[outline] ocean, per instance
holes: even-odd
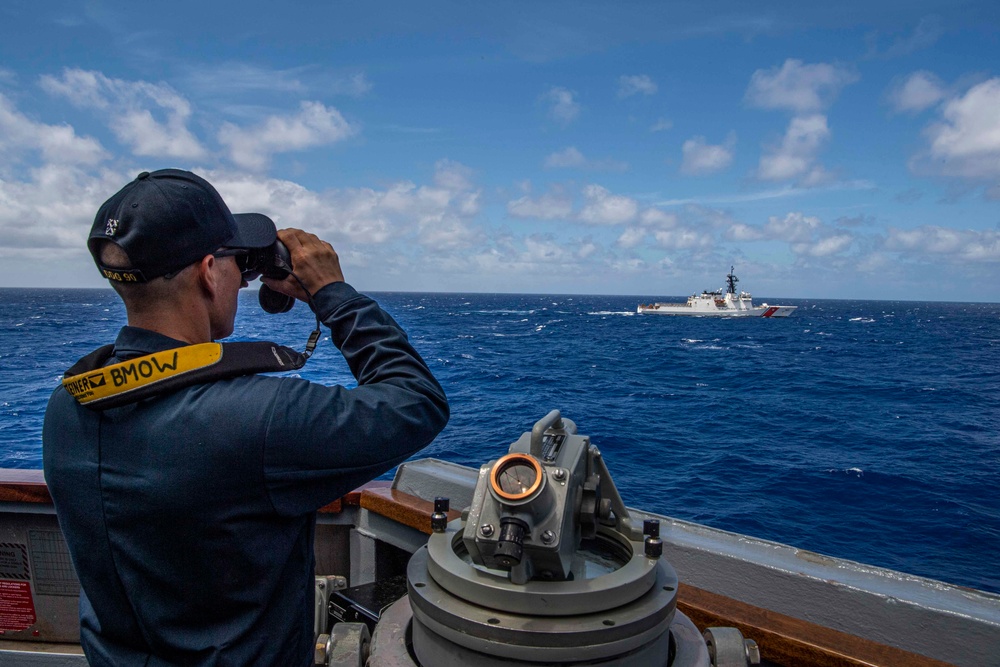
[[[786,299],[775,301],[800,307],[789,319],[720,319],[635,315],[635,305],[653,300],[651,296],[375,293],[374,297],[403,325],[449,395],[453,417],[444,432],[422,454],[476,467],[505,453],[509,444],[555,407],[600,448],[627,505],[832,555],[1000,593],[1000,304],[982,304]],[[46,402],[64,370],[87,351],[113,340],[125,313],[111,289],[0,289],[0,468],[41,468],[41,428]],[[270,339],[301,350],[315,321],[302,303],[285,315],[265,314],[250,291],[243,292],[234,340]],[[346,365],[326,337],[300,375],[313,381],[354,385]]]

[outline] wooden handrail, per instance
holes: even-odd
[[[744,636],[752,638],[758,643],[762,658],[779,665],[821,667],[953,667],[948,663],[862,638],[752,605],[715,593],[682,583],[678,591],[678,608],[701,629],[718,626],[729,626],[738,628]]]
[[[18,469],[0,468],[0,502],[21,502],[51,504],[52,501],[45,482],[42,470],[34,469]]]
[[[389,488],[368,488],[362,491],[360,498],[361,507],[371,512],[378,514],[427,534],[431,534],[431,515],[433,511],[433,502],[427,501],[415,496]],[[447,520],[451,521],[460,517],[462,512],[450,509]]]
[[[0,502],[22,502],[52,505],[52,500],[47,487],[42,470],[36,469],[22,469],[0,468]],[[390,487],[392,482],[379,480],[370,482],[321,508],[319,513],[339,513],[344,506],[359,506],[362,493],[367,489],[381,489]]]

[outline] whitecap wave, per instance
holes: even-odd
[[[827,470],[828,473],[837,473],[859,478],[864,478],[864,470],[859,467],[851,467],[849,468],[840,469],[838,468],[832,468]]]

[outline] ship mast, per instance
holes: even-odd
[[[737,277],[734,274],[734,266],[731,266],[731,270],[727,277],[727,293],[735,295],[736,293],[736,285],[739,281]]]

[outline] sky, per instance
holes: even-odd
[[[234,212],[261,211],[282,227],[304,228],[335,245],[348,281],[361,290],[680,296],[721,287],[732,265],[746,290],[762,297],[997,301],[1000,278],[1000,4],[993,0],[810,3],[703,0],[679,2],[189,2],[156,3],[5,0],[0,6],[0,287],[104,287],[84,245],[98,206],[141,171],[169,167],[193,170],[214,184]]]

